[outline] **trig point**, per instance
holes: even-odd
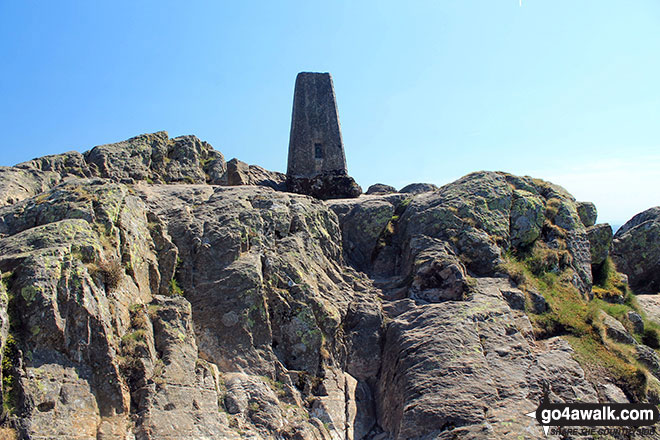
[[[287,186],[289,191],[313,196],[322,199],[358,197],[362,190],[348,174],[332,78],[329,73],[317,73],[303,72],[298,74],[295,86],[287,171]]]

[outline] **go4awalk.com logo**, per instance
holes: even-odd
[[[536,410],[525,415],[536,419],[543,427],[544,433],[582,435],[597,434],[602,435],[620,433],[631,434],[635,433],[652,434],[656,431],[653,426],[660,420],[660,412],[656,406],[652,404],[585,403],[551,403],[545,398]]]

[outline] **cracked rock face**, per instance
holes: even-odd
[[[635,216],[620,228],[614,236],[612,257],[619,270],[627,275],[630,285],[637,294],[655,294],[660,292],[660,207],[653,207]]]
[[[553,395],[564,400],[597,401],[595,391],[580,367],[571,357],[571,348],[560,339],[551,339],[537,345],[530,339],[531,327],[525,315],[509,307],[501,293],[511,288],[507,280],[484,278],[479,280],[472,300],[416,307],[410,302],[404,305],[388,327],[383,357],[383,368],[377,390],[379,423],[397,438],[451,438],[470,434],[478,438],[504,438],[514,432],[525,432],[540,437],[542,432],[535,421],[523,416],[538,406],[543,381],[550,381]]]
[[[537,407],[543,384],[549,384],[552,400],[598,401],[604,395],[623,402],[626,395],[613,384],[591,384],[562,336],[536,340],[527,313],[548,311],[542,295],[520,291],[499,269],[506,251],[540,244],[566,252],[574,285],[588,296],[593,255],[575,200],[559,186],[501,173],[476,172],[446,186],[328,201],[280,191],[281,176],[234,161],[229,178],[223,156],[192,136],[170,139],[162,132],[79,153],[50,156],[0,170],[0,342],[2,346],[3,402],[9,411],[6,423],[22,438],[131,439],[239,438],[309,440],[497,438],[542,438],[540,427],[524,414]],[[657,369],[657,355],[636,346],[638,361]]]

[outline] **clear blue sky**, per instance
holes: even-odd
[[[637,212],[660,203],[660,3],[656,0],[521,0],[478,0],[388,1],[174,1],[50,2],[0,0],[0,165],[11,165],[34,157],[118,141],[141,133],[166,130],[173,136],[192,133],[209,142],[229,159],[234,157],[278,171],[285,171],[295,75],[300,71],[328,71],[333,74],[350,174],[364,187],[381,181],[398,187],[418,180],[444,184],[474,170],[500,170],[549,179],[571,191],[578,199],[593,200],[599,208],[601,221],[621,224]]]

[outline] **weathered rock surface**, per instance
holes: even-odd
[[[540,293],[513,283],[500,271],[505,255],[537,250],[566,256],[545,270],[565,269],[585,296],[589,294],[593,251],[575,201],[564,189],[539,180],[502,173],[478,172],[431,191],[362,195],[356,198],[326,201],[279,191],[283,176],[234,160],[228,164],[206,144],[192,137],[170,139],[162,132],[79,153],[50,156],[1,170],[0,189],[5,206],[0,207],[0,351],[3,358],[3,402],[8,411],[6,422],[17,430],[20,438],[119,439],[249,438],[299,440],[545,438],[538,423],[524,415],[537,407],[545,383],[550,386],[552,400],[585,401],[627,399],[614,383],[592,383],[577,362],[568,342],[560,336],[537,340],[528,314],[548,312],[548,303]],[[637,359],[657,375],[660,363],[654,351],[636,345]],[[621,323],[612,318],[611,328],[627,335]]]
[[[56,155],[46,156],[18,164],[13,167],[0,167],[0,206],[11,204],[44,192],[61,182],[68,179],[101,177],[115,181],[129,184],[141,181],[152,183],[205,183],[217,185],[256,185],[269,187],[281,191],[286,190],[285,174],[269,171],[255,165],[248,165],[235,159],[231,161],[229,170],[222,154],[194,136],[181,136],[171,140],[165,131],[140,135],[122,142],[98,146],[82,154],[74,151]]]
[[[365,194],[369,195],[374,194],[384,194],[397,193],[396,188],[393,187],[389,185],[377,183],[377,184],[370,185]]]
[[[591,261],[592,265],[599,265],[603,263],[608,256],[612,242],[613,234],[611,226],[608,224],[598,224],[587,228],[587,235],[590,243]]]
[[[352,177],[345,175],[320,175],[312,177],[299,177],[287,176],[286,185],[287,191],[294,193],[308,195],[323,200],[333,199],[354,198],[358,197],[362,192],[361,188]]]
[[[36,195],[45,191],[58,183],[61,179],[60,175],[51,171],[43,171],[32,169],[21,169],[13,167],[0,167],[0,206],[13,204],[22,200]]]
[[[326,438],[325,426],[306,422],[304,399],[315,394],[314,378],[350,359],[364,378],[375,373],[359,365],[367,348],[351,343],[365,337],[378,347],[382,319],[377,301],[360,299],[361,306],[351,309],[350,304],[357,300],[351,276],[343,273],[340,231],[335,215],[316,200],[256,187],[227,188],[204,185],[138,185],[131,187],[99,179],[68,181],[39,196],[0,209],[0,270],[11,275],[9,285],[10,309],[21,311],[11,331],[20,349],[13,355],[14,398],[20,433],[37,438],[72,433],[78,438],[124,438],[130,432],[138,438],[238,438],[241,430],[264,438],[287,432],[309,438]],[[231,373],[248,374],[250,383],[261,383],[236,417],[223,416],[222,376]],[[371,316],[373,340],[364,334],[344,340],[343,320],[349,310],[360,329],[363,315]],[[332,425],[333,436],[345,438],[348,428]],[[268,377],[277,391],[263,392],[269,385],[258,377]],[[264,411],[251,409],[251,399],[264,407]],[[182,289],[186,296],[167,298],[159,294],[175,295]],[[47,388],[38,384],[47,378]],[[360,297],[375,295],[365,291]]]
[[[30,170],[35,170],[55,172],[63,178],[71,176],[76,177],[91,177],[93,176],[86,161],[84,156],[80,153],[75,151],[71,151],[66,153],[46,156],[18,164],[15,168]]]
[[[363,198],[350,200],[331,201],[328,206],[339,216],[342,232],[344,251],[348,260],[359,270],[365,271],[370,267],[374,251],[382,234],[394,215],[395,206],[388,201],[380,198]]]
[[[612,257],[618,269],[628,276],[630,286],[637,294],[654,294],[660,292],[660,207],[654,207],[636,215],[619,229],[614,236],[612,247]]]
[[[591,202],[577,202],[577,208],[578,214],[581,221],[585,227],[590,227],[596,225],[597,215],[597,210],[595,205]]]
[[[626,316],[632,327],[634,333],[642,334],[645,327],[644,322],[641,316],[637,313],[633,311],[629,311]]]
[[[636,298],[642,309],[646,314],[648,318],[660,324],[660,295],[637,295]]]
[[[415,237],[425,236],[445,242],[466,268],[467,272],[475,276],[494,276],[502,262],[502,255],[511,250],[523,250],[538,241],[559,252],[567,253],[571,257],[557,263],[569,267],[575,272],[574,283],[585,295],[589,294],[592,282],[591,267],[591,255],[586,231],[579,219],[574,198],[562,188],[536,179],[517,177],[503,173],[477,172],[466,176],[435,191],[420,193],[403,203],[394,230],[374,257],[375,275],[399,275],[405,278],[410,276],[415,259],[420,250],[411,245]],[[388,261],[392,260],[391,255],[401,255],[396,264],[388,266],[379,261],[379,256]]]
[[[541,395],[543,381],[548,381],[553,394],[564,400],[596,401],[596,391],[586,380],[580,367],[571,357],[571,350],[562,339],[553,339],[533,346],[526,337],[532,331],[528,320],[508,306],[500,291],[511,289],[506,280],[480,279],[471,301],[452,301],[418,307],[408,302],[388,327],[383,358],[383,368],[377,389],[379,424],[396,438],[505,438],[524,431],[535,438],[542,438],[541,428],[524,414],[535,409]]]
[[[156,133],[141,135],[119,143],[98,146],[85,153],[85,158],[95,175],[118,181],[129,179],[136,181],[145,180],[156,182],[166,182],[207,183],[216,184],[221,183],[221,179],[226,170],[226,164],[221,153],[217,152],[207,143],[201,141],[193,136],[183,136],[170,139],[165,131]]]
[[[399,190],[400,193],[417,194],[425,192],[433,191],[439,188],[436,185],[428,183],[413,183],[406,186]]]
[[[623,325],[623,324],[613,317],[602,312],[602,322],[606,332],[607,336],[617,342],[628,344],[635,344],[635,340],[629,333]]]
[[[269,187],[276,190],[283,191],[286,189],[286,177],[283,173],[272,172],[255,165],[249,165],[237,159],[233,159],[227,162],[226,184],[231,186],[242,185],[256,185]]]

